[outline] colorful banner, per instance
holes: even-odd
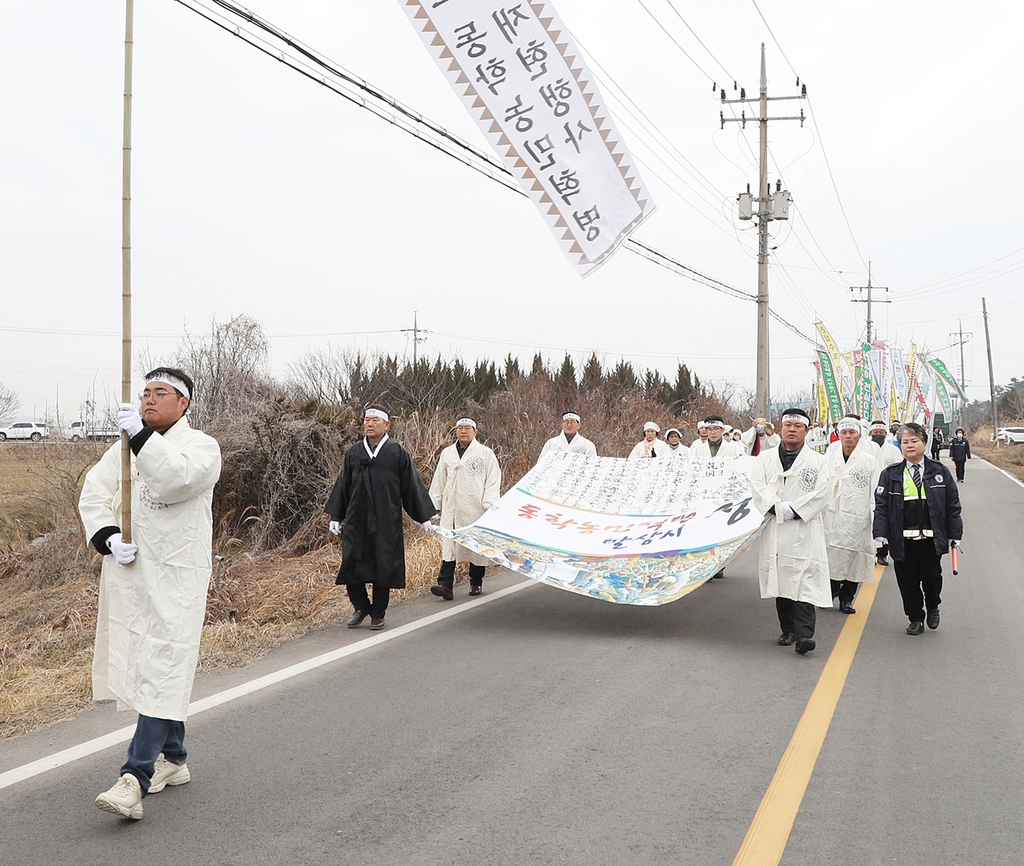
[[[433,529],[497,564],[559,588],[616,603],[650,606],[676,601],[712,577],[757,537],[764,518],[751,505],[749,472],[754,458],[634,460],[594,457],[561,452],[547,455],[474,524],[454,531]]]
[[[894,398],[892,405],[892,411],[894,415],[894,420],[903,420],[903,414],[906,404],[906,397],[908,390],[907,372],[903,357],[903,351],[901,347],[890,347],[890,355],[893,377]]]
[[[823,363],[820,358],[813,362],[816,372],[817,412],[817,422],[824,425],[828,420],[829,406],[823,374]]]
[[[953,418],[953,411],[949,395],[941,376],[936,376],[934,382],[935,389],[937,392],[943,415],[947,424],[952,422]]]
[[[872,374],[870,363],[871,346],[865,342],[861,348],[861,372],[859,384],[859,401],[861,417],[869,419],[872,411]]]
[[[551,3],[544,0],[512,4],[491,0],[400,0],[415,28],[488,140],[537,206],[556,239],[582,277],[602,265],[655,208],[582,56]]]
[[[841,377],[841,395],[844,413],[849,412],[855,412],[857,372],[854,353],[843,353],[842,359],[845,363]]]
[[[834,422],[843,416],[842,404],[830,356],[824,350],[818,350],[819,362],[823,376],[824,392],[827,398],[829,409],[828,413],[823,413],[819,419],[823,425],[829,414]]]
[[[920,389],[917,379],[917,354],[916,345],[911,341],[910,358],[907,368],[907,391],[903,400],[903,404],[905,408],[901,416],[901,420],[905,422],[913,420],[915,410],[913,407],[913,398],[916,390],[920,398]]]
[[[883,345],[876,344],[868,354],[870,367],[874,388],[874,403],[873,410],[875,419],[886,420],[889,412],[889,390],[887,380],[887,365],[888,353]]]
[[[944,363],[939,359],[931,359],[928,363],[938,374],[945,383],[960,395],[961,399],[966,400],[966,396],[963,394],[962,390]]]

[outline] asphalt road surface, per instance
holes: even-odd
[[[858,597],[856,616],[819,610],[816,651],[804,657],[778,645],[774,603],[758,599],[755,553],[749,550],[721,579],[664,608],[631,608],[580,597],[505,574],[487,577],[483,598],[471,602],[462,583],[450,604],[429,595],[390,610],[384,633],[332,628],[287,645],[251,669],[205,676],[196,683],[187,739],[192,782],[146,798],[140,823],[118,818],[94,808],[93,798],[115,781],[134,718],[105,704],[43,732],[0,743],[0,865],[71,864],[347,864],[586,864],[902,864],[1024,864],[1024,488],[981,460],[972,460],[962,494],[966,529],[960,576],[946,575],[940,628],[909,638],[891,567]],[[105,748],[94,739],[121,730]],[[283,669],[279,682],[257,679]]]

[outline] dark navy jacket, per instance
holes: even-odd
[[[950,540],[962,540],[963,528],[958,489],[947,468],[943,464],[924,457],[923,482],[936,552],[940,555],[948,552]],[[903,513],[904,506],[903,473],[907,464],[905,460],[884,469],[875,492],[875,507],[872,536],[888,538],[890,555],[896,560],[904,560]]]
[[[949,441],[949,458],[955,462],[963,462],[971,457],[970,447],[968,439],[960,437],[955,437]]]

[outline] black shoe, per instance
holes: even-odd
[[[471,585],[469,592],[469,596],[480,596],[482,593],[482,585]]]
[[[724,578],[725,574],[724,569],[723,569],[718,572],[714,574],[712,579],[719,579]]]
[[[385,622],[383,618],[378,619],[374,618],[371,618],[370,630],[382,630],[385,626]]]
[[[909,635],[921,635],[924,631],[924,623],[920,621],[912,621],[905,631]]]
[[[938,608],[927,611],[926,621],[928,628],[934,630],[938,628],[940,620],[940,614]]]
[[[795,652],[799,654],[805,654],[815,649],[816,645],[815,641],[811,638],[802,638],[796,640],[795,648]]]
[[[794,640],[794,635],[791,633],[782,633],[777,640],[778,645],[783,646],[789,646],[793,644]]]
[[[850,602],[841,602],[839,606],[839,610],[845,614],[855,614],[856,610],[855,609]]]
[[[876,564],[885,567],[889,565],[889,560],[884,557],[876,557]]]
[[[444,585],[438,584],[433,586],[432,586],[430,590],[432,594],[446,600],[453,600],[453,590],[451,587]]]
[[[346,624],[348,628],[354,628],[360,625],[364,619],[368,616],[368,611],[362,611],[356,610],[347,621]]]

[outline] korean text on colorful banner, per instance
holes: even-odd
[[[432,55],[498,154],[537,206],[563,250],[582,277],[601,265],[655,207],[574,41],[550,2],[501,2],[497,0],[400,0]]]

